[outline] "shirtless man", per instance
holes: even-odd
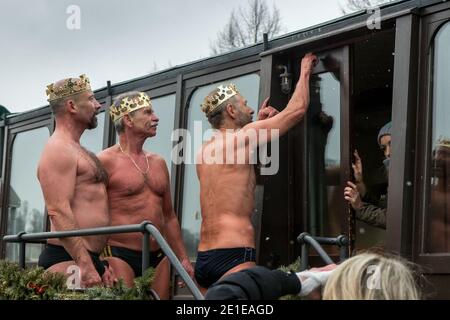
[[[202,105],[202,109],[212,126],[217,131],[210,141],[206,142],[197,155],[197,172],[200,183],[200,195],[202,218],[201,233],[195,270],[195,277],[197,282],[203,290],[209,287],[223,276],[232,273],[254,266],[256,257],[254,231],[250,218],[254,208],[255,175],[253,166],[249,162],[249,155],[258,145],[266,142],[271,139],[272,131],[265,140],[260,129],[277,130],[280,136],[284,134],[302,119],[307,110],[309,103],[309,80],[312,68],[317,58],[311,54],[306,54],[301,63],[301,75],[291,99],[286,107],[282,112],[275,114],[265,101],[259,112],[259,121],[251,122],[254,111],[247,105],[247,101],[239,94],[234,85],[220,86],[206,97]],[[221,164],[217,162],[230,147],[239,160],[239,154],[245,154],[246,163],[231,163]],[[259,138],[257,142],[252,144],[249,139],[242,139],[246,136],[250,136],[253,131]],[[217,154],[221,147],[224,151],[221,155]],[[240,144],[236,141],[246,141]]]
[[[154,112],[149,97],[143,92],[129,92],[118,97],[110,109],[110,113],[119,137],[119,143],[101,152],[98,156],[109,175],[108,193],[112,225],[133,224],[138,224],[146,220],[151,221],[156,228],[163,234],[188,273],[193,277],[193,270],[182,240],[180,227],[171,202],[169,175],[165,160],[156,154],[144,151],[142,147],[146,139],[155,136],[159,119]],[[142,234],[138,233],[112,235],[108,241],[108,246],[104,252],[112,266],[129,286],[133,285],[133,278],[142,275]],[[153,287],[162,299],[169,297],[169,263],[156,241],[151,237],[150,248],[150,266],[156,268],[155,279]]]
[[[46,144],[39,163],[37,175],[42,189],[51,225],[51,231],[61,231],[85,228],[91,228],[108,226],[110,221],[108,210],[107,195],[106,190],[107,176],[105,171],[94,154],[81,147],[79,141],[81,135],[87,129],[94,129],[97,125],[97,116],[100,106],[90,88],[89,79],[83,75],[78,78],[70,78],[61,80],[48,86],[47,93],[50,106],[55,117],[56,129]],[[114,279],[112,271],[105,262],[100,261],[99,255],[106,243],[106,236],[92,236],[88,237],[76,237],[57,239],[49,239],[47,246],[40,255],[38,264],[48,270],[54,272],[66,273],[69,266],[76,264],[80,268],[81,276],[81,287],[88,287],[104,283],[109,286],[113,284]]]

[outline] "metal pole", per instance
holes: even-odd
[[[319,254],[326,264],[334,264],[334,263],[330,257],[328,255],[323,249],[317,241],[312,237],[308,235],[306,237],[305,235],[305,240],[307,240],[310,245],[315,249],[318,254]]]
[[[150,239],[148,231],[145,229],[143,230],[142,249],[142,271],[143,275],[144,273],[149,267],[149,250],[150,252],[149,245],[149,241]]]
[[[19,264],[20,268],[25,269],[26,263],[26,243],[24,242],[20,242],[19,245]]]
[[[204,300],[203,296],[180,262],[166,241],[156,227],[150,223],[146,222],[148,223],[143,223],[145,229],[153,236],[160,246],[162,250],[166,255],[171,263],[175,268],[192,293],[195,299],[200,300]]]
[[[346,260],[347,258],[347,247],[345,246],[340,246],[340,262],[342,262]]]
[[[8,235],[3,237],[3,240],[7,242],[12,242],[31,241],[43,239],[62,238],[84,236],[101,235],[105,235],[127,233],[143,232],[142,225],[140,224],[133,225],[115,226],[107,227],[91,228],[74,230],[62,231],[44,232],[34,233],[30,234],[20,233],[16,235]]]
[[[301,259],[300,263],[301,263],[300,271],[303,271],[307,269],[309,264],[309,260],[308,262],[309,256],[309,246],[307,243],[303,243],[301,247]]]
[[[22,240],[22,236],[23,236],[27,233],[24,231],[17,233],[17,236],[20,242],[19,243],[19,264],[20,268],[25,269],[26,263],[26,242]]]

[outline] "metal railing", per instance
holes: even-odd
[[[334,238],[320,237],[312,236],[305,232],[298,235],[297,240],[301,246],[301,256],[300,267],[302,272],[307,269],[309,265],[309,248],[312,247],[319,255],[326,264],[333,264],[334,262],[330,257],[324,250],[321,245],[334,245],[340,247],[340,260],[341,262],[348,258],[348,248],[349,242],[347,236],[343,235],[339,235],[338,237]]]
[[[21,232],[16,235],[8,235],[3,237],[4,242],[19,243],[19,265],[25,269],[25,252],[27,243],[42,243],[45,239],[75,237],[82,236],[105,235],[140,232],[143,234],[142,245],[142,268],[143,272],[149,268],[149,245],[150,235],[153,236],[169,260],[181,277],[193,295],[196,300],[204,300],[203,296],[178,259],[173,251],[156,227],[150,221],[145,221],[140,224],[103,227],[64,231],[43,232],[27,234],[26,232]]]

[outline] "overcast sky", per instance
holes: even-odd
[[[56,80],[85,73],[90,77],[93,89],[104,87],[108,79],[115,83],[149,74],[156,66],[161,69],[208,57],[210,53],[210,44],[227,21],[232,9],[247,4],[242,0],[195,0],[189,1],[175,0],[0,0],[0,103],[14,113],[36,108],[46,104],[45,87]],[[342,16],[339,4],[344,4],[346,0],[276,0],[286,32],[290,32]],[[67,21],[72,14],[66,12],[70,5],[76,5],[81,9],[80,29],[71,30],[67,28]],[[274,0],[267,0],[271,7]]]

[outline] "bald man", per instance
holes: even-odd
[[[79,140],[85,130],[97,127],[97,115],[101,106],[96,99],[91,89],[89,79],[83,75],[78,78],[69,78],[58,81],[47,87],[48,101],[55,117],[56,127],[54,132],[46,144],[39,163],[37,172],[51,224],[51,231],[60,231],[108,226],[110,222],[106,188],[108,177],[96,156],[81,146]],[[88,237],[74,237],[48,240],[46,247],[39,257],[38,265],[52,272],[66,273],[70,266],[77,265],[81,273],[81,287],[87,287],[103,284],[111,286],[115,280],[113,273],[108,264],[100,260],[99,255],[106,243],[107,238],[103,236],[90,236]]]
[[[200,196],[202,220],[200,240],[195,268],[195,278],[204,291],[223,276],[254,266],[256,259],[254,231],[251,221],[251,216],[254,209],[254,194],[256,183],[254,169],[250,160],[250,155],[255,152],[256,147],[272,139],[272,135],[283,135],[303,118],[309,104],[309,80],[312,68],[317,58],[311,54],[306,54],[301,63],[301,75],[288,105],[280,113],[274,112],[273,108],[267,106],[267,98],[260,110],[257,122],[252,122],[253,109],[247,105],[247,101],[238,91],[234,85],[220,86],[206,97],[202,105],[202,110],[216,132],[211,139],[204,144],[197,156],[197,172],[200,183]],[[245,159],[241,162],[222,162],[224,155],[236,155],[230,159]],[[257,141],[251,138],[257,136]],[[267,134],[264,139],[263,132]]]

